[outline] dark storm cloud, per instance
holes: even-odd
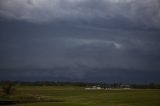
[[[159,0],[84,0],[0,0],[0,68],[0,79],[21,79],[26,78],[38,80],[42,78],[47,80],[62,79],[90,81],[111,81],[120,79],[123,81],[129,79],[132,81],[160,81],[158,77],[160,73],[160,18],[160,5]]]

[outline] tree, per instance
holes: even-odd
[[[4,82],[4,84],[2,86],[2,90],[5,95],[10,95],[14,93],[15,89],[12,82],[8,81]]]

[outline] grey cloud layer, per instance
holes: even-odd
[[[33,30],[30,29],[31,26],[25,27],[23,31],[21,27],[17,28],[17,30],[8,29],[12,32],[6,31],[2,28],[5,33],[1,35],[1,58],[2,58],[0,66],[1,69],[31,68],[46,69],[52,69],[56,68],[58,70],[82,70],[89,70],[91,71],[95,69],[113,69],[115,68],[131,70],[140,70],[147,71],[160,70],[159,63],[160,65],[160,58],[159,54],[160,54],[159,32],[150,31],[118,30],[100,30],[81,28],[71,27],[62,27],[58,30],[53,27],[56,25],[52,25],[53,28],[41,29]],[[17,35],[15,32],[21,30]],[[29,34],[24,34],[24,32],[29,32]],[[26,31],[27,28],[30,31]]]
[[[115,20],[127,21],[131,24],[139,24],[142,26],[159,28],[160,26],[160,1],[158,0],[1,0],[0,3],[0,16],[6,18],[19,20],[23,20],[36,23],[36,22],[40,23],[44,22],[48,22],[60,20],[75,20],[80,19],[86,21],[93,21],[99,19],[106,21]]]

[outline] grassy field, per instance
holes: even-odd
[[[84,88],[82,87],[62,86],[18,86],[20,87],[16,87],[16,91],[13,97],[18,96],[28,95],[37,96],[44,98],[46,98],[58,100],[63,100],[59,102],[42,102],[32,103],[13,105],[14,106],[160,106],[160,90],[141,90],[137,90],[133,89],[129,90],[84,90]]]

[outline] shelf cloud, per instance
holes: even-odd
[[[160,0],[0,0],[0,80],[5,79],[17,79],[15,80],[26,78],[36,80],[41,79],[50,80],[54,79],[58,80],[87,81],[111,81],[119,79],[125,81],[131,80],[132,81],[155,81],[159,82],[160,80],[159,76],[160,72],[160,4]],[[140,79],[136,79],[138,75]]]

